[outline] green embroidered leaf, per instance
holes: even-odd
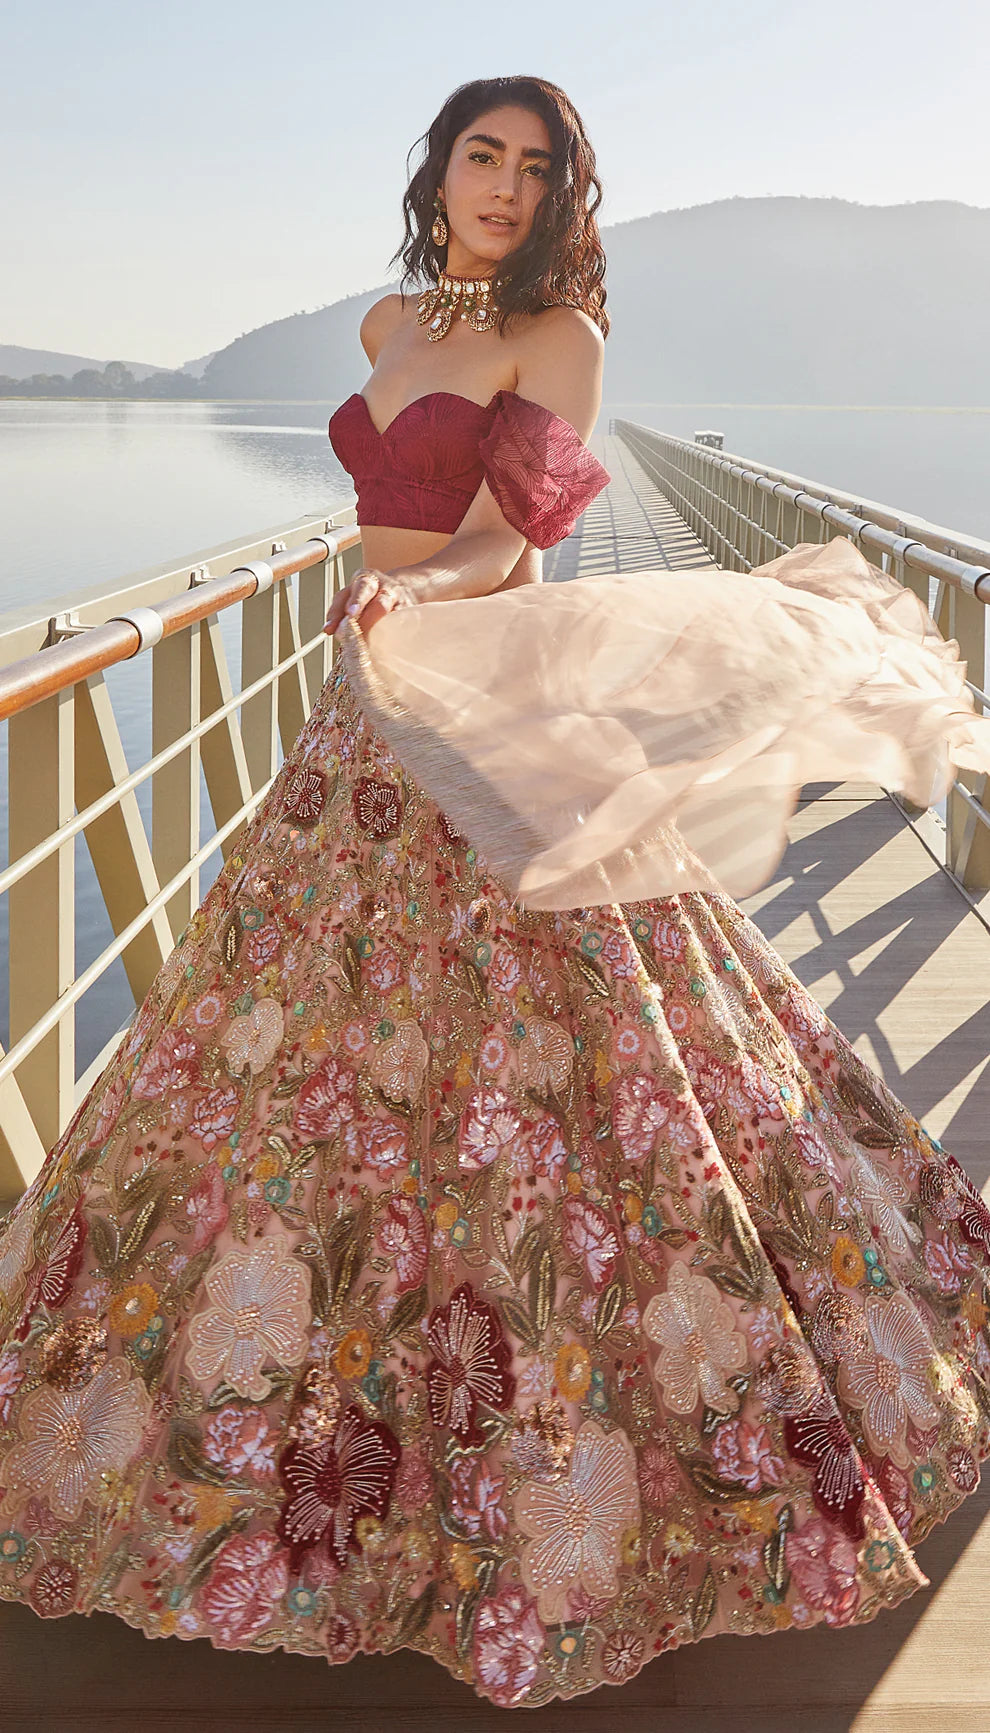
[[[786,1565],[785,1543],[787,1534],[794,1525],[792,1506],[788,1505],[783,1507],[778,1514],[776,1527],[765,1543],[763,1551],[764,1563],[769,1580],[781,1600],[786,1593],[790,1574]]]
[[[287,1155],[283,1162],[283,1171],[288,1179],[296,1179],[311,1165],[321,1148],[326,1146],[318,1142],[311,1142],[300,1147],[296,1152]]]
[[[490,1002],[487,984],[483,975],[473,960],[467,956],[461,956],[461,963],[468,985],[477,1003],[482,1007],[486,1007]]]
[[[610,988],[607,980],[601,968],[590,958],[581,953],[576,953],[574,959],[577,969],[586,983],[596,995],[606,999],[610,997]]]
[[[714,1613],[717,1597],[717,1586],[711,1567],[709,1566],[695,1596],[690,1608],[690,1615],[692,1635],[697,1638],[704,1632]]]
[[[424,1629],[433,1612],[437,1594],[437,1581],[431,1578],[420,1597],[409,1605],[387,1645],[383,1645],[383,1652],[390,1652],[408,1645],[412,1639]]]
[[[607,1286],[600,1296],[596,1308],[594,1323],[594,1335],[596,1340],[600,1340],[610,1332],[618,1319],[624,1304],[625,1294],[624,1283],[620,1280],[616,1280]]]
[[[721,1247],[727,1232],[728,1224],[728,1215],[725,1197],[721,1192],[715,1192],[711,1198],[707,1213],[707,1232],[713,1244],[717,1247]]]
[[[762,1283],[754,1283],[751,1273],[731,1265],[714,1262],[707,1262],[703,1266],[706,1274],[725,1293],[740,1299],[754,1299],[758,1296]]]
[[[523,1305],[513,1296],[502,1296],[499,1301],[503,1314],[511,1332],[516,1335],[523,1344],[534,1351],[539,1347],[540,1339],[529,1314]]]
[[[250,1519],[250,1511],[246,1508],[236,1512],[227,1522],[209,1533],[197,1551],[193,1553],[185,1581],[185,1587],[190,1590],[199,1586],[205,1579],[225,1543],[235,1534],[243,1530]]]
[[[287,1072],[272,1088],[271,1092],[272,1098],[283,1098],[296,1092],[306,1079],[306,1074],[302,1072],[298,1073]]]
[[[111,1272],[117,1264],[119,1249],[118,1233],[105,1218],[94,1214],[89,1221],[89,1239],[98,1268],[105,1273]]]
[[[748,1496],[748,1490],[742,1482],[724,1479],[715,1470],[710,1460],[704,1457],[686,1457],[681,1459],[682,1467],[698,1490],[706,1497],[718,1504],[726,1504]]]
[[[172,1423],[167,1454],[170,1464],[181,1479],[192,1479],[216,1486],[223,1485],[227,1478],[225,1470],[209,1460],[202,1451],[202,1435],[199,1428],[187,1420],[175,1419]]]
[[[428,1301],[428,1292],[424,1285],[400,1296],[388,1319],[387,1329],[391,1336],[400,1337],[411,1335],[425,1313]],[[423,1341],[417,1329],[415,1335],[416,1345],[422,1349]]]
[[[349,934],[344,934],[342,968],[346,982],[350,990],[357,998],[361,995],[361,958],[353,939]]]
[[[531,1316],[538,1334],[542,1337],[549,1324],[556,1287],[556,1282],[553,1258],[549,1247],[545,1247],[536,1263],[531,1267],[529,1291]]]
[[[160,1196],[148,1200],[137,1215],[120,1250],[119,1263],[127,1264],[135,1258],[146,1242],[162,1214],[165,1200]]]
[[[529,1225],[516,1239],[511,1252],[510,1263],[516,1280],[521,1281],[523,1276],[532,1266],[538,1257],[543,1238],[541,1229],[535,1225]]]

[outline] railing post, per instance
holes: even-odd
[[[242,606],[241,657],[241,687],[245,688],[272,669],[278,659],[278,595],[273,587],[246,598]],[[240,728],[252,791],[258,791],[277,770],[277,696],[274,682],[242,704]]]
[[[981,891],[990,889],[990,826],[981,821],[964,794],[956,787],[950,787],[946,807],[946,846],[948,867],[968,890]],[[940,583],[935,619],[942,636],[957,640],[971,682],[985,690],[987,606],[974,597],[944,583]],[[960,768],[957,774],[959,783],[970,792],[985,812],[990,810],[990,777]]]
[[[71,984],[75,974],[75,908],[74,841],[69,841],[12,886],[9,892],[9,961],[10,1045],[21,1039]],[[11,717],[8,723],[9,854],[12,863],[70,819],[74,813],[75,693],[71,687]],[[51,1148],[74,1112],[75,1032],[74,1007],[19,1065],[16,1081],[45,1151]],[[24,1180],[22,1151],[13,1150],[10,1158]],[[0,1196],[7,1190],[0,1174]]]
[[[152,786],[152,856],[159,883],[167,883],[200,848],[200,788],[201,766],[198,740],[194,742],[154,774]],[[198,627],[188,627],[152,648],[152,755],[158,754],[197,725],[200,714],[200,639]],[[198,869],[165,906],[172,935],[176,940],[187,925],[200,900]]]

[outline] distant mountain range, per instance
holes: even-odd
[[[88,368],[102,370],[106,364],[106,360],[20,346],[0,344],[0,375],[15,379],[27,379],[36,374],[60,374],[68,378],[78,371]],[[180,372],[196,378],[200,377],[213,357],[212,353],[200,358],[186,362],[181,368],[171,369],[150,364],[124,361],[125,365],[139,382],[156,372]]]
[[[686,402],[990,405],[990,210],[944,200],[872,207],[830,198],[736,198],[654,215],[603,228],[612,332],[606,346],[604,403]],[[340,400],[362,384],[369,371],[357,334],[364,311],[379,296],[398,287],[393,281],[347,297],[312,313],[291,315],[239,337],[221,351],[181,369],[200,376],[203,397]],[[31,356],[29,371],[71,372],[76,359],[0,347],[0,372],[16,377],[10,356]],[[155,370],[128,363],[136,376]]]

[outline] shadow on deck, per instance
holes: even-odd
[[[990,934],[890,801],[870,786],[810,787],[790,822],[790,846],[771,884],[742,904],[830,1015],[911,1110],[961,1159],[981,1186],[990,1174],[984,1087],[990,1049]],[[989,1475],[983,1485],[917,1552],[932,1585],[863,1628],[785,1632],[764,1639],[710,1638],[653,1661],[633,1682],[525,1714],[523,1725],[547,1733],[610,1733],[619,1716],[632,1733],[937,1733],[989,1733],[990,1659],[983,1614],[990,1583]],[[216,1653],[204,1642],[150,1641],[105,1614],[46,1622],[20,1606],[0,1608],[0,1726],[8,1733],[45,1728],[55,1733],[275,1733],[333,1728],[335,1733],[486,1733],[507,1719],[423,1656],[361,1657],[342,1668],[295,1656]],[[595,444],[615,480],[546,569],[551,580],[607,570],[710,564],[705,553],[614,439]]]

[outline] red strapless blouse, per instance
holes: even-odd
[[[486,480],[507,522],[543,550],[569,535],[582,511],[612,478],[569,423],[541,405],[510,390],[499,389],[486,406],[450,391],[431,392],[406,405],[381,433],[375,426],[362,393],[353,393],[330,418],[328,433],[333,450],[352,478],[357,492],[357,523],[454,533],[482,482]]]

